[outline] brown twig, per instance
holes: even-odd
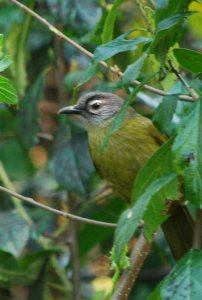
[[[4,187],[0,186],[0,191],[4,192],[8,194],[26,202],[32,205],[33,205],[37,206],[46,210],[70,219],[72,219],[80,222],[84,222],[90,224],[106,227],[110,227],[114,228],[118,225],[114,223],[103,222],[82,217],[69,213],[61,211],[43,204],[38,202],[33,199],[29,197],[26,197],[10,190]]]
[[[196,215],[196,219],[194,224],[194,228],[193,243],[193,248],[200,249],[202,246],[202,236],[201,232],[202,228],[202,209],[197,209]]]
[[[142,232],[139,238],[132,251],[131,256],[130,265],[130,269],[125,270],[121,277],[117,288],[112,298],[112,300],[127,300],[133,287],[142,266],[150,251],[154,236],[153,239],[149,241],[145,239],[145,238]]]
[[[16,0],[8,0],[10,1],[19,7],[23,10],[30,14],[36,19],[43,24],[48,27],[50,31],[51,31],[60,38],[64,40],[82,53],[89,57],[89,58],[93,58],[93,53],[92,53],[65,35],[54,26],[45,19],[39,15],[31,9]],[[143,84],[143,88],[155,94],[162,96],[168,96],[169,94],[161,90],[145,84],[144,86]],[[112,72],[120,77],[124,74],[115,67],[109,67],[107,63],[103,61],[100,61],[100,65],[104,67],[105,68],[112,70],[110,71]],[[195,97],[194,100],[191,96],[187,95],[179,95],[178,98],[179,100],[191,102],[195,100]],[[131,82],[137,86],[141,86],[141,82],[137,80],[132,80]]]
[[[191,96],[193,100],[196,100],[198,98],[198,94],[197,96],[186,81],[178,71],[173,64],[171,60],[168,60],[169,66],[170,64],[171,69],[176,76],[185,87]]]

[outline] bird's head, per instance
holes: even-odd
[[[79,98],[78,102],[74,105],[65,107],[60,109],[58,113],[65,114],[73,114],[81,116],[84,122],[90,125],[95,125],[93,126],[105,124],[106,121],[110,121],[117,113],[120,109],[122,105],[124,100],[116,95],[111,93],[99,92],[90,92]]]

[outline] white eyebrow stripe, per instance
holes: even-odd
[[[102,100],[94,100],[90,101],[90,103],[91,105],[96,104],[102,104]]]

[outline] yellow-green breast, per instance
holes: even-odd
[[[108,130],[111,126],[111,122],[107,122],[99,126],[88,126],[88,132],[89,144],[92,157],[96,167],[101,177],[105,179],[112,184],[113,189],[125,199],[130,200],[130,197],[134,180],[138,172],[145,162],[157,149],[165,140],[165,139],[153,125],[150,120],[135,113],[132,117],[126,117],[121,126],[113,135],[111,135],[108,143],[103,151],[101,151],[101,146]]]

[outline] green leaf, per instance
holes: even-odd
[[[174,49],[174,54],[180,65],[192,72],[194,73],[198,73],[202,72],[202,53],[192,50],[184,48],[179,48],[181,49]]]
[[[165,96],[162,101],[159,105],[157,109],[156,109],[152,119],[157,128],[162,132],[167,132],[169,125],[170,125],[177,106],[177,95],[168,95],[170,96]]]
[[[170,47],[174,46],[180,39],[182,34],[182,30],[179,30],[179,25],[182,29],[182,25],[185,19],[191,13],[186,11],[188,11],[188,7],[191,0],[167,1],[158,0],[155,15],[156,30],[152,46],[152,53],[154,53],[159,61],[162,65],[162,68],[165,64],[165,59],[168,51]]]
[[[182,21],[183,21],[185,17],[187,17],[193,13],[191,12],[187,12],[182,14],[177,14],[168,18],[164,19],[159,23],[158,22],[157,29],[156,27],[157,33],[158,33],[162,31],[167,30],[173,27],[173,26],[177,25]]]
[[[135,180],[132,194],[132,198],[133,204],[140,197],[151,183],[157,179],[168,175],[174,172],[174,168],[172,162],[172,154],[171,150],[173,139],[170,139],[170,140],[161,146],[152,156],[145,164],[138,174]]]
[[[27,84],[26,63],[27,56],[27,51],[26,47],[29,30],[32,18],[33,17],[29,14],[24,14],[24,18],[22,23],[20,24],[13,22],[12,26],[13,26],[6,40],[7,48],[9,52],[10,56],[13,61],[15,61],[15,64],[12,64],[11,70],[13,75],[15,79],[15,84],[20,95],[24,95],[25,89]],[[32,9],[34,5],[34,1],[33,0],[29,0],[27,4],[27,6],[31,9]]]
[[[200,278],[202,278],[202,251],[197,249],[192,249],[179,261],[177,263],[171,272],[160,284],[161,285],[157,287],[156,291],[149,296],[148,300],[168,300],[172,299],[179,300],[201,299],[202,289],[202,284]]]
[[[191,1],[192,0],[180,0],[176,1],[170,0],[172,1],[164,0],[158,0],[156,1],[156,5],[155,20],[156,24],[158,24],[163,20],[170,17],[174,16],[176,14],[181,13],[186,10],[187,10],[188,6]]]
[[[113,3],[111,8],[105,20],[105,21],[103,29],[102,38],[102,43],[104,44],[112,40],[114,27],[115,22],[117,13],[117,11],[119,7],[122,3],[126,1],[127,0],[115,0],[115,2]]]
[[[146,163],[137,176],[135,180],[131,199],[134,204],[132,208],[124,212],[121,217],[116,230],[114,243],[116,248],[117,260],[116,262],[118,263],[125,245],[129,240],[137,229],[142,219],[145,221],[145,234],[148,239],[157,228],[168,216],[165,216],[162,212],[165,208],[164,203],[166,199],[177,199],[178,195],[178,185],[177,176],[173,169],[171,148],[173,140],[171,139],[159,148]]]
[[[10,80],[2,76],[0,76],[0,103],[2,102],[7,104],[10,105],[14,105],[18,103],[18,99],[16,90]]]
[[[145,223],[145,235],[147,239],[150,239],[152,235],[156,230],[160,224],[169,217],[162,212],[165,210],[165,199],[176,199],[178,194],[178,187],[177,176],[174,172],[168,175],[157,179],[152,182],[146,189],[142,195],[138,198],[136,202],[132,208],[125,211],[121,216],[119,221],[118,226],[115,232],[115,240],[116,254],[117,264],[119,261],[122,253],[124,249],[125,245],[130,239],[136,230],[137,230],[141,220],[143,219]]]
[[[27,242],[29,238],[30,232],[30,227],[27,222],[20,217],[17,212],[13,211],[8,211],[10,212],[1,212],[0,215],[0,249],[12,254],[17,257],[20,255]]]
[[[202,132],[202,102],[198,99],[189,113],[183,118],[178,130],[178,133],[173,144],[173,151],[175,167],[178,174],[182,176],[184,183],[184,187],[187,198],[189,200],[199,207],[202,207],[202,138],[201,140]]]
[[[123,75],[123,82],[126,84],[136,79],[139,75],[145,61],[148,56],[148,54],[149,53],[145,52],[139,57],[139,59],[137,60],[132,64],[128,66]]]
[[[18,124],[17,131],[23,145],[28,149],[37,141],[37,134],[39,130],[38,104],[38,103],[41,99],[41,96],[43,88],[44,78],[44,74],[40,74],[37,78],[34,83],[33,83],[20,103],[18,117]]]
[[[86,132],[81,128],[76,125],[72,124],[68,124],[66,127],[62,126],[60,127],[53,146],[52,157],[50,164],[51,171],[61,186],[69,191],[73,191],[82,197],[87,197],[89,193],[90,187],[91,177],[94,171],[94,168],[89,154],[88,147]]]
[[[9,56],[4,55],[1,59],[0,57],[0,72],[1,72],[8,68],[10,65],[12,61],[10,60]]]
[[[131,50],[135,50],[136,49],[136,45],[143,43],[149,42],[150,40],[149,38],[145,37],[137,37],[133,39],[126,39],[126,38],[129,34],[129,32],[127,32],[110,42],[104,45],[102,45],[96,48],[92,62],[84,74],[79,84],[79,86],[80,86],[90,80],[95,73],[98,65],[100,61],[105,60],[106,60],[119,53],[124,52]]]
[[[0,262],[1,260],[0,269],[0,287],[5,288],[9,288],[13,286],[20,285],[25,285],[33,283],[37,278],[43,266],[51,254],[55,252],[48,250],[47,251],[43,251],[32,253],[21,259],[15,259],[11,254],[1,251],[0,252]]]
[[[104,45],[97,47],[94,53],[94,59],[93,57],[94,62],[98,63],[102,60],[106,60],[110,58],[119,53],[120,53],[136,49],[136,45],[143,43],[149,42],[152,39],[145,37],[141,37],[141,36],[131,39],[126,39],[128,36],[130,32],[126,32],[110,42]]]

